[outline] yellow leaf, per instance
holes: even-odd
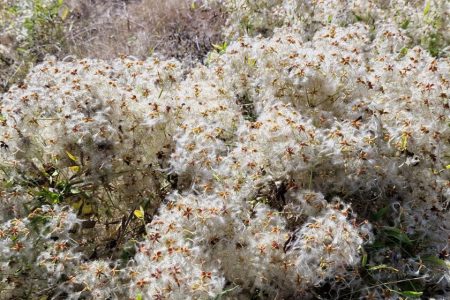
[[[428,1],[425,6],[423,13],[423,15],[427,15],[429,13],[431,6],[431,5],[430,1]]]
[[[63,22],[68,16],[70,12],[69,8],[65,6],[63,6],[60,11],[60,17]]]
[[[220,51],[221,49],[222,51],[222,47],[220,45],[216,44],[212,44],[212,45],[215,49]]]
[[[213,173],[213,176],[215,180],[220,182],[221,180],[221,178],[217,175],[219,174]]]
[[[447,164],[446,169],[450,169],[450,165],[448,165]]]
[[[212,44],[213,48],[214,48],[221,54],[223,54],[226,50],[228,46],[228,43],[226,41],[221,44]]]
[[[390,270],[395,272],[399,272],[399,270],[397,270],[397,269],[387,265],[383,264],[379,265],[368,268],[368,270],[372,271],[381,270]]]
[[[405,151],[407,149],[408,145],[408,135],[406,134],[402,134],[401,141],[400,149],[401,151]]]
[[[76,173],[80,171],[80,167],[78,166],[70,166],[69,169],[74,172]]]
[[[89,215],[94,213],[93,205],[92,204],[84,203],[83,208],[82,206],[81,214],[84,215]]]
[[[76,162],[78,161],[78,158],[72,154],[70,152],[66,151],[67,156],[73,161]]]
[[[136,210],[135,209],[134,214],[137,218],[142,219],[144,218],[144,211],[142,207],[140,207],[140,210]]]
[[[71,205],[74,210],[79,210],[82,204],[83,204],[83,200],[78,200],[80,201],[75,202],[72,204]]]
[[[251,58],[247,58],[246,60],[247,64],[251,67],[254,67],[256,65],[257,61],[256,59]]]

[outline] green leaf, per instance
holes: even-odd
[[[401,58],[405,56],[408,52],[408,48],[407,47],[403,47],[400,51],[399,56]]]
[[[74,195],[80,194],[81,192],[79,189],[75,188],[71,188],[70,191],[71,194]]]
[[[161,90],[158,96],[158,99],[160,99],[163,93],[164,89],[165,88],[161,88]]]
[[[431,6],[431,5],[430,1],[428,1],[425,6],[423,13],[424,16],[428,14],[430,10]]]
[[[401,244],[406,244],[404,245],[412,246],[413,242],[408,236],[408,235],[403,232],[399,229],[394,227],[389,227],[385,226],[387,227],[383,227],[383,231],[385,235],[393,239],[394,239]]]
[[[386,247],[386,245],[383,240],[382,242],[380,239],[376,239],[373,243],[367,246],[370,249],[381,249]]]
[[[227,289],[218,294],[214,297],[214,300],[218,300],[222,298],[222,296],[223,296],[232,291],[236,289],[237,287],[238,289],[238,285],[232,288]]]
[[[51,191],[47,189],[42,189],[38,194],[38,196],[44,198],[48,202],[52,204],[57,204],[61,201],[61,197],[60,194],[52,192]]]
[[[9,6],[6,10],[8,12],[12,14],[15,14],[20,11],[20,7],[16,5],[11,5],[13,6]]]
[[[35,24],[34,25],[34,21],[29,18],[28,18],[23,22],[23,26],[27,31],[31,32],[34,28]]]
[[[420,298],[422,296],[423,292],[409,291],[400,291],[402,292],[397,292],[401,295],[408,298]]]
[[[445,167],[448,171],[450,169],[450,164]]]
[[[51,219],[49,216],[45,216],[37,214],[32,214],[34,215],[30,215],[29,218],[31,225],[35,227],[39,227],[46,223]]]
[[[440,259],[436,256],[432,256],[432,255],[430,256],[422,257],[423,262],[428,265],[435,266],[443,267],[447,268],[447,265],[445,261],[441,259]]]
[[[332,22],[333,16],[329,15],[327,19],[327,22],[330,23]]]
[[[137,293],[135,300],[143,300],[143,297],[141,293],[139,293],[138,295]]]
[[[360,22],[361,21],[363,21],[363,18],[360,16],[354,13],[353,13],[356,19],[356,20]]]
[[[361,262],[361,266],[364,268],[367,264],[367,262],[368,256],[366,252],[364,252],[362,258]]]
[[[221,54],[225,53],[226,50],[228,46],[228,44],[226,41],[221,44],[212,44],[213,47]]]
[[[20,53],[22,53],[23,54],[28,52],[29,50],[25,48],[21,47],[18,47],[16,50]]]
[[[438,56],[443,46],[443,37],[441,34],[433,33],[429,35],[424,39],[426,46],[428,50],[432,55],[433,56]]]
[[[406,30],[410,22],[410,21],[411,20],[407,19],[401,23],[400,26],[401,28]]]
[[[387,207],[384,207],[379,210],[375,214],[374,213],[372,217],[374,221],[378,221],[382,219],[384,217],[385,217],[389,210],[389,206],[385,206]]]

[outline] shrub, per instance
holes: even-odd
[[[4,192],[2,220],[4,251],[0,260],[5,268],[14,268],[17,261],[39,273],[38,267],[55,274],[48,279],[49,297],[133,299],[282,298],[354,298],[447,297],[449,292],[448,249],[449,154],[450,138],[449,115],[450,63],[442,48],[436,58],[432,50],[423,48],[405,27],[393,20],[397,8],[370,1],[364,10],[359,2],[346,7],[334,2],[317,3],[314,9],[292,9],[291,2],[244,2],[221,2],[230,9],[230,18],[270,16],[270,23],[258,22],[258,34],[249,32],[233,41],[217,44],[202,65],[151,56],[146,62],[124,57],[110,61],[91,59],[67,61],[48,60],[32,69],[24,84],[15,86],[2,96],[0,134]],[[65,230],[62,239],[73,238],[60,255],[71,258],[62,265],[51,263],[56,241],[38,232],[49,229],[45,222],[32,232],[29,225],[34,215],[53,210],[70,216],[75,228]],[[15,233],[37,232],[45,251],[39,256],[29,242],[14,253]],[[5,297],[25,297],[36,294],[17,289],[14,295],[5,293]],[[355,7],[363,11],[380,11],[376,18],[359,14]],[[437,4],[426,2],[422,14],[429,15]],[[46,292],[42,276],[35,283]],[[15,284],[5,279],[3,285],[10,289]],[[226,31],[233,36],[234,22]]]

